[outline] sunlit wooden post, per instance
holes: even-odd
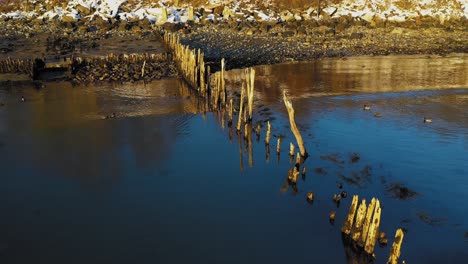
[[[293,133],[296,139],[300,152],[303,157],[307,157],[308,155],[302,137],[298,128],[295,122],[294,115],[294,109],[291,102],[289,100],[286,95],[286,91],[283,94],[283,99],[288,112],[289,119],[292,133]]]
[[[389,264],[398,264],[398,262],[401,252],[400,253],[402,242],[403,242],[404,234],[401,228],[396,231],[395,238],[395,239],[392,245],[389,258],[387,262]]]
[[[237,131],[240,131],[242,122],[243,105],[244,97],[244,91],[245,93],[244,83],[242,83],[241,90],[240,102],[240,106],[238,120],[237,127]]]
[[[281,138],[279,137],[278,136],[277,142],[277,146],[276,150],[279,155],[280,152]]]
[[[265,144],[268,145],[269,145],[270,141],[271,131],[271,125],[269,120],[267,123],[267,130],[265,140]]]
[[[290,156],[294,156],[295,154],[295,150],[294,152],[295,148],[293,143],[290,143],[290,153],[289,151]]]
[[[351,230],[353,223],[357,207],[358,201],[358,195],[354,195],[352,201],[347,217],[343,225],[341,230],[344,234],[349,235],[351,232]]]

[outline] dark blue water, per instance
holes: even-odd
[[[286,86],[278,82],[262,85],[266,70],[258,69],[255,121],[271,120],[274,136],[284,135],[280,157],[276,155],[276,138],[272,137],[269,161],[266,157],[263,128],[259,141],[253,136],[250,149],[244,139],[224,125],[220,113],[201,114],[200,104],[179,82],[171,80],[146,86],[71,87],[65,84],[49,84],[41,90],[25,87],[1,87],[0,102],[6,103],[0,110],[0,263],[180,263],[184,262],[227,263],[347,263],[347,258],[340,231],[354,193],[368,200],[373,197],[379,198],[382,205],[381,229],[389,235],[390,244],[396,229],[402,227],[406,230],[400,259],[412,263],[463,263],[468,257],[467,189],[468,183],[468,89],[464,88],[389,92],[347,91],[327,95],[311,86],[303,92],[294,93],[293,100],[297,120],[310,155],[305,164],[308,170],[306,177],[297,182],[297,191],[283,188],[291,164],[288,156],[289,142],[294,142],[279,91],[286,88],[291,95],[301,84]],[[418,193],[403,200],[388,190],[397,183]],[[390,248],[376,246],[376,263],[386,262]],[[349,194],[337,208],[331,197],[343,190]],[[307,191],[315,191],[316,197],[313,205],[306,202]],[[335,224],[329,224],[328,215],[334,209],[337,213]],[[434,123],[422,123],[424,115],[433,118]],[[351,162],[352,152],[360,156],[359,162]],[[371,104],[371,111],[362,111],[362,104]],[[115,112],[116,118],[102,119]],[[19,101],[22,95],[26,97],[26,102]],[[377,112],[383,115],[379,118],[373,116]]]

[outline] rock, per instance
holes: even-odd
[[[396,34],[400,35],[403,34],[404,30],[403,32],[403,28],[395,28],[389,33],[392,34]]]
[[[68,15],[64,15],[63,17],[62,15],[62,22],[67,23],[73,23],[78,21],[78,19],[76,17]]]
[[[288,22],[291,21],[295,21],[294,15],[290,12],[290,11],[286,10],[282,12],[281,13],[280,17],[282,21]]]
[[[84,6],[80,4],[78,4],[75,8],[79,11],[81,15],[86,16],[91,14],[91,10],[87,7]]]
[[[141,30],[140,26],[136,25],[135,25],[131,27],[131,31],[134,32],[141,32]]]
[[[222,12],[223,18],[226,19],[235,18],[236,14],[235,12],[228,7],[226,6],[224,6],[224,8]]]

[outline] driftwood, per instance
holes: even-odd
[[[292,133],[293,133],[296,139],[300,152],[303,157],[308,157],[308,154],[305,147],[302,137],[298,128],[295,122],[294,115],[294,109],[291,102],[289,100],[286,95],[286,91],[283,94],[283,99],[288,112],[289,119]]]

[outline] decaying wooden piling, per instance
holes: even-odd
[[[358,241],[360,238],[362,233],[363,225],[366,214],[367,208],[365,199],[362,199],[361,203],[359,206],[356,217],[356,220],[353,226],[352,231],[352,238],[354,241]]]
[[[387,262],[389,264],[398,264],[398,262],[401,252],[401,246],[403,241],[404,235],[402,229],[398,229],[396,232],[394,241],[391,248],[389,258]]]
[[[265,140],[265,144],[268,145],[269,145],[270,141],[271,131],[271,125],[269,121],[267,123],[267,130]]]
[[[240,105],[238,119],[237,127],[237,131],[240,131],[242,122],[242,119],[243,105],[245,90],[244,85],[242,82],[241,90],[240,101]]]
[[[360,239],[358,240],[358,244],[360,247],[364,247],[366,242],[367,236],[371,222],[372,218],[372,215],[374,211],[377,199],[373,198],[372,198],[371,202],[368,207],[367,210],[366,215],[364,220],[363,229]]]
[[[289,119],[292,133],[293,133],[295,137],[302,156],[306,158],[308,155],[302,137],[298,128],[295,122],[294,115],[294,109],[291,102],[289,100],[286,95],[286,92],[283,92],[283,100],[288,112]]]
[[[374,251],[379,235],[379,231],[381,219],[381,213],[380,200],[373,198],[368,206],[366,206],[366,200],[362,199],[361,203],[357,209],[358,200],[358,196],[354,195],[347,217],[343,225],[341,230],[343,234],[353,244],[355,249],[360,249],[360,252],[364,252],[369,256],[373,256]],[[395,248],[392,247],[391,255],[388,263],[398,263],[393,261],[398,261],[399,253],[401,246],[401,241],[402,237],[397,230],[394,246]]]
[[[253,118],[253,107],[254,91],[255,71],[253,68],[247,68],[249,69],[245,69],[245,75],[247,86],[248,109],[248,113],[249,117],[247,121],[245,122],[251,122]]]
[[[351,232],[351,230],[353,223],[357,207],[358,201],[358,195],[354,195],[353,198],[347,217],[343,225],[341,230],[344,234],[349,235]]]
[[[380,201],[378,200],[377,199],[376,204],[373,216],[370,227],[369,228],[368,234],[365,245],[364,249],[368,254],[372,254],[374,250],[377,239],[379,234],[380,218],[381,214]]]
[[[276,150],[279,155],[280,152],[281,138],[279,137],[278,136],[277,142],[277,146]]]
[[[294,156],[295,154],[295,150],[294,152],[295,148],[293,143],[290,143],[290,150],[289,154],[290,156]]]
[[[24,74],[25,74],[29,76],[29,77],[33,78],[34,73],[35,63],[33,60],[29,59],[13,59],[9,57],[8,58],[1,60],[0,61],[0,73]]]

